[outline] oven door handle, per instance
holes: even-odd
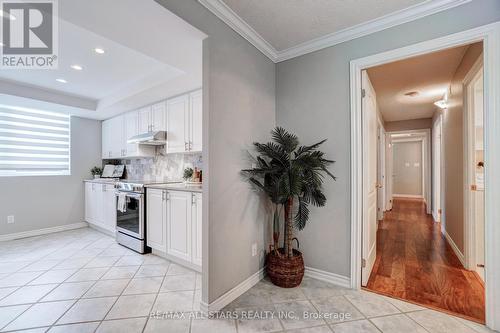
[[[141,200],[143,196],[142,194],[138,194],[128,193],[128,191],[125,195],[127,196],[125,197],[135,198],[133,199]],[[122,193],[124,192],[115,192],[115,195],[118,196]]]

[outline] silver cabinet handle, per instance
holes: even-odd
[[[189,143],[189,150],[193,150],[192,149],[193,142],[191,140]]]
[[[165,191],[162,191],[162,201],[165,201],[166,197],[165,199],[165,193],[166,195]]]
[[[188,151],[188,142],[185,142],[185,151]]]
[[[193,202],[191,202],[193,206],[196,202],[194,193],[191,193],[191,200]]]

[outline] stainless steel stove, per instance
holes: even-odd
[[[145,204],[145,186],[153,184],[156,182],[150,182],[126,180],[120,180],[115,185],[117,198],[116,203],[117,214],[116,215],[116,236],[117,242],[139,253],[146,253],[151,251],[146,244],[146,227]]]

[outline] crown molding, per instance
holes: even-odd
[[[198,0],[199,2],[216,16],[253,45],[260,51],[274,62],[277,63],[278,52],[258,33],[221,0]]]
[[[409,22],[468,3],[473,0],[428,0],[421,3],[351,27],[305,42],[293,47],[280,51],[278,51],[221,0],[197,0],[204,6],[220,19],[228,25],[275,63],[287,60],[367,35]]]

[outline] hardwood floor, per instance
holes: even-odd
[[[483,323],[485,319],[484,300],[484,287],[477,275],[465,269],[440,231],[440,223],[435,223],[431,215],[426,214],[424,201],[417,199],[398,199],[393,201],[393,210],[385,214],[384,220],[379,223],[377,234],[377,257],[366,289],[386,295],[428,306]]]

